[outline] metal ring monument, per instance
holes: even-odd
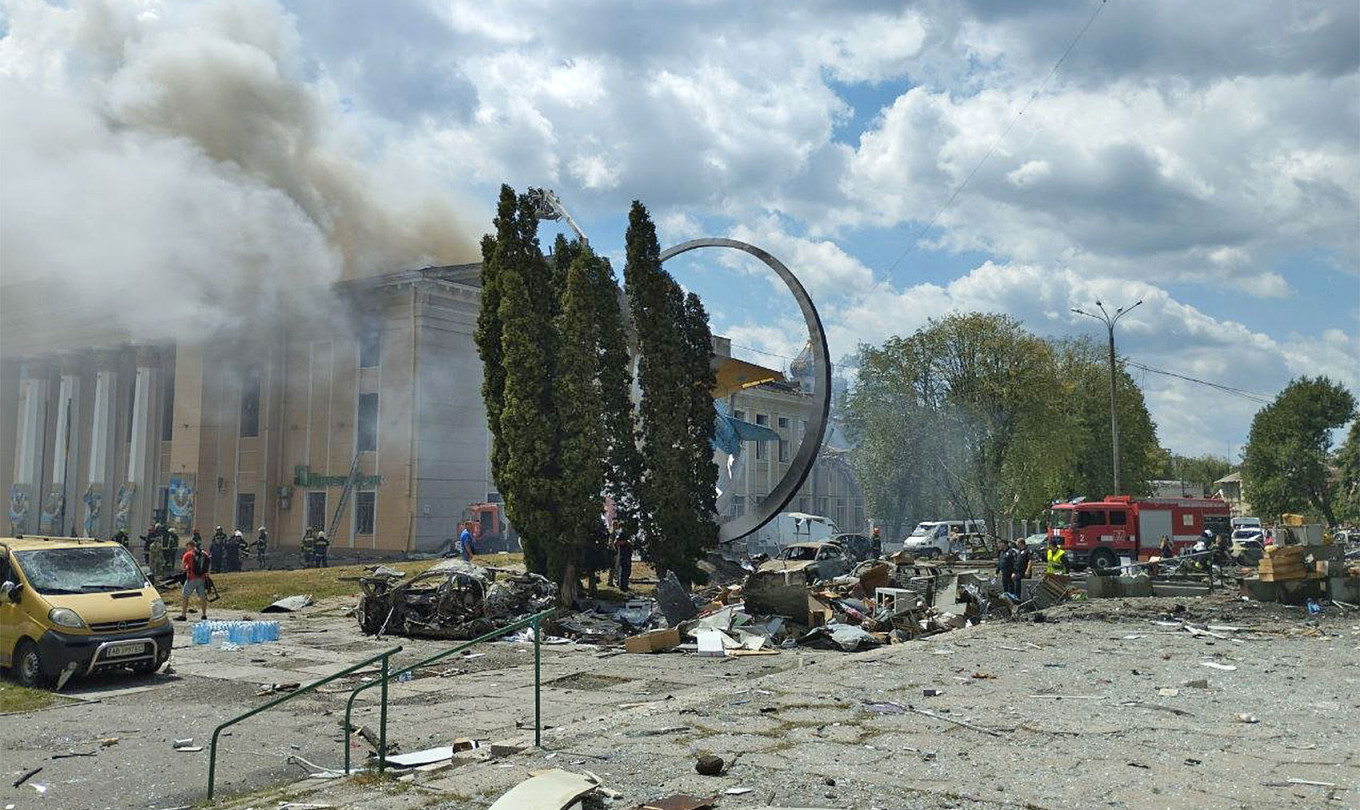
[[[826,337],[818,312],[803,286],[785,265],[765,250],[741,241],[721,238],[705,238],[688,241],[665,250],[659,258],[662,263],[678,255],[701,248],[718,247],[742,251],[760,260],[778,275],[797,301],[808,330],[815,369],[813,395],[807,428],[789,468],[770,494],[751,511],[719,525],[719,543],[725,543],[742,538],[758,530],[783,510],[806,480],[814,464],[827,428],[831,401],[831,367]]]

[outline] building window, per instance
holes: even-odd
[[[779,429],[784,430],[788,429],[789,425],[789,419],[785,417],[779,417],[777,420],[777,424]]]
[[[378,393],[360,394],[358,398],[357,431],[357,443],[356,450],[361,451],[376,451],[377,447],[378,425]]]
[[[255,493],[242,493],[237,496],[235,528],[247,533],[255,523]]]
[[[734,419],[738,421],[746,421],[746,414],[744,410],[734,410],[733,415]]]
[[[746,511],[746,500],[745,496],[738,495],[733,497],[733,516],[739,516],[744,515]]]
[[[317,530],[325,530],[327,493],[323,491],[306,492],[306,528]]]
[[[243,379],[240,407],[240,425],[239,436],[243,438],[251,438],[259,436],[259,426],[261,383],[258,371],[250,370]]]
[[[766,455],[765,441],[758,441],[756,444],[756,459],[764,459]],[[768,416],[764,414],[756,414],[756,425],[768,427]]]
[[[789,440],[785,438],[781,437],[778,443],[778,461],[782,463],[787,463],[789,460]]]
[[[376,500],[376,491],[358,491],[356,495],[356,506],[355,533],[361,535],[372,535],[374,531]]]
[[[175,381],[174,372],[170,371],[166,374],[166,379],[162,394],[162,402],[161,441],[169,441],[173,438],[174,420],[174,393]]]
[[[359,339],[359,368],[373,368],[379,366],[381,350],[381,332],[375,328],[364,333]]]

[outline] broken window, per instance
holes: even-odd
[[[258,371],[253,369],[248,371],[243,379],[240,406],[240,425],[239,436],[243,438],[253,438],[259,435],[260,398],[261,394],[261,383]]]
[[[41,594],[80,593],[140,589],[148,584],[132,556],[124,548],[104,546],[43,549],[14,552],[18,564],[26,576],[31,587]]]
[[[381,345],[381,333],[376,328],[366,331],[359,339],[358,363],[360,368],[371,368],[379,366]]]
[[[357,431],[357,451],[375,451],[377,447],[378,423],[378,393],[360,394],[358,398]]]
[[[374,531],[376,496],[376,491],[361,491],[356,493],[356,523],[355,533],[362,535],[372,535]]]

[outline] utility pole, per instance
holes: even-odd
[[[1106,325],[1108,336],[1108,355],[1110,370],[1110,407],[1113,477],[1114,494],[1123,494],[1120,481],[1120,453],[1116,402],[1117,382],[1117,372],[1114,333],[1115,325],[1120,318],[1144,302],[1140,300],[1128,308],[1118,307],[1112,317],[1098,299],[1095,303],[1101,314],[1097,315],[1078,308],[1072,308],[1072,312],[1097,319]]]

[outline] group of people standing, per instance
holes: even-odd
[[[249,555],[253,547],[261,570],[266,567],[268,559],[268,532],[264,526],[259,527],[255,542],[248,541],[239,529],[228,537],[222,526],[217,526],[208,549],[204,552],[209,558],[214,572],[234,572],[242,570],[242,560]],[[151,568],[156,579],[164,579],[174,575],[182,567],[182,553],[188,553],[181,548],[179,536],[175,530],[162,523],[153,522],[146,535],[141,535],[144,564]],[[189,544],[202,551],[204,544],[200,531],[194,527]],[[126,548],[131,543],[127,531],[120,529],[113,538]]]
[[[1070,573],[1066,552],[1059,543],[1057,537],[1050,536],[1042,552],[1030,549],[1022,538],[1006,544],[998,558],[997,569],[1002,581],[1003,590],[1017,601],[1022,601],[1022,585],[1024,580],[1032,575],[1037,564],[1043,564],[1043,574],[1064,575]]]

